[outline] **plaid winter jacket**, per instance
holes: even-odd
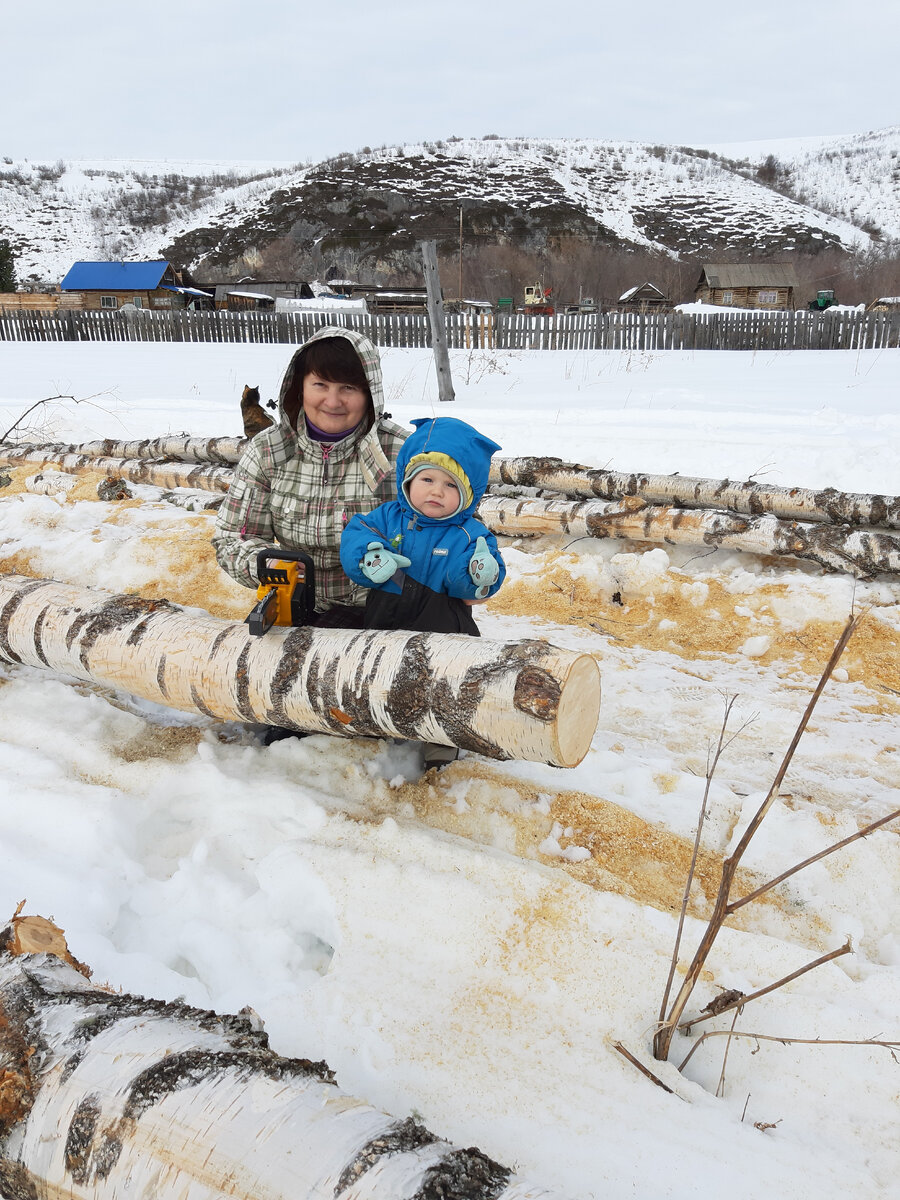
[[[343,528],[353,515],[367,512],[379,504],[396,497],[395,459],[409,432],[383,417],[384,402],[379,354],[371,341],[354,331],[325,326],[311,340],[328,336],[346,336],[363,362],[373,401],[377,421],[367,433],[359,429],[330,448],[309,438],[301,414],[299,431],[293,429],[284,413],[283,400],[293,382],[301,346],[291,359],[280,388],[281,421],[251,439],[236,465],[233,482],[218,512],[213,542],[219,566],[241,584],[257,587],[256,561],[259,550],[275,545],[308,551],[316,568],[316,609],[321,611],[336,603],[363,605],[366,593],[342,572],[339,549]]]

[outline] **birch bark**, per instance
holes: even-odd
[[[526,759],[563,767],[574,767],[587,753],[597,724],[600,699],[600,673],[593,657],[557,648],[539,639],[508,643],[457,635],[274,627],[262,637],[251,636],[246,625],[179,608],[168,601],[103,593],[47,580],[0,575],[0,660],[53,669],[80,679],[105,683],[163,705],[215,718],[349,736],[390,736],[456,746],[497,759]]]
[[[881,532],[782,520],[770,515],[753,517],[722,511],[649,506],[634,496],[621,502],[503,499],[487,495],[479,505],[478,516],[495,534],[564,534],[572,539],[580,537],[629,539],[642,543],[704,545],[815,562],[826,570],[845,572],[864,579],[880,573],[900,574],[900,538]]]
[[[474,1147],[463,1149],[442,1141],[411,1119],[396,1120],[340,1090],[326,1063],[277,1056],[254,1020],[95,989],[79,972],[51,954],[19,956],[0,951],[0,1194],[13,1200],[118,1200],[322,1200],[540,1200],[551,1194],[527,1183]]]
[[[830,488],[820,490],[778,487],[764,484],[664,475],[620,472],[565,463],[556,458],[526,457],[495,460],[491,468],[490,483],[542,488],[562,492],[573,498],[617,500],[634,495],[653,505],[724,509],[747,515],[759,516],[768,513],[782,519],[845,525],[900,529],[900,496],[846,493]]]

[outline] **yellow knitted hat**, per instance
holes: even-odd
[[[473,499],[473,491],[467,475],[458,462],[445,453],[435,451],[414,455],[408,463],[404,474],[403,489],[408,499],[408,485],[412,478],[421,471],[430,468],[438,468],[449,474],[457,481],[460,491],[460,505],[456,512],[461,511],[469,506]]]

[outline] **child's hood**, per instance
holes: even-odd
[[[455,418],[421,418],[410,421],[415,430],[404,442],[397,459],[397,492],[400,503],[408,503],[402,486],[406,470],[412,458],[425,453],[445,454],[456,461],[466,474],[472,490],[472,500],[455,516],[460,517],[469,516],[477,506],[487,486],[492,455],[501,449],[499,445],[468,424]]]

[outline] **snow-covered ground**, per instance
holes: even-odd
[[[823,575],[817,569],[718,550],[548,539],[506,543],[509,581],[478,617],[486,638],[541,637],[597,655],[604,683],[600,721],[590,754],[573,771],[466,756],[433,779],[420,778],[415,747],[314,736],[260,748],[243,732],[24,667],[0,668],[0,921],[27,897],[27,910],[55,918],[97,979],[136,992],[234,1011],[249,1003],[262,1017],[277,1051],[328,1060],[344,1089],[401,1117],[413,1113],[443,1138],[480,1148],[530,1178],[572,1197],[892,1198],[898,1173],[898,1063],[882,1048],[740,1039],[708,1039],[678,1074],[693,1039],[677,1036],[669,1065],[649,1058],[712,744],[718,736],[726,697],[737,695],[730,743],[714,776],[682,962],[700,936],[721,861],[761,802],[849,611],[867,611],[816,711],[775,804],[745,860],[742,893],[897,807],[900,738],[900,582]],[[396,420],[450,412],[476,424],[512,454],[549,454],[597,466],[861,491],[898,492],[900,352],[712,353],[453,353],[457,403],[439,405],[428,352],[384,350],[387,403]],[[737,914],[717,943],[687,1014],[693,1017],[724,988],[753,992],[852,939],[855,951],[746,1006],[735,1027],[762,1034],[834,1040],[900,1037],[899,863],[896,824],[820,861]],[[249,345],[0,344],[0,434],[43,397],[25,422],[35,439],[76,441],[180,432],[238,435],[243,384],[273,396],[291,347]],[[155,502],[150,488],[123,505],[101,504],[87,479],[64,499],[28,493],[24,466],[0,494],[0,569],[169,599],[239,619],[253,598],[219,573],[209,549],[210,516]],[[667,1095],[614,1050],[619,1041],[674,1089]],[[729,1029],[733,1012],[699,1027]]]

